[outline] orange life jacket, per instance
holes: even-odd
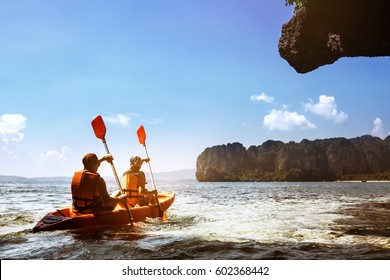
[[[95,208],[102,206],[101,201],[99,197],[96,193],[96,190],[100,176],[99,174],[84,170],[75,172],[73,177],[71,187],[72,196],[73,208],[75,212],[92,213]]]
[[[134,173],[126,172],[123,174],[122,181],[122,186],[123,190],[126,194],[127,198],[127,202],[131,205],[134,205],[140,202],[141,199],[145,197],[143,196],[145,195],[139,194],[139,173]]]

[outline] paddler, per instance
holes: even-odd
[[[126,194],[111,198],[107,191],[107,187],[105,181],[97,172],[101,162],[106,161],[110,163],[113,161],[112,155],[108,154],[99,159],[94,153],[88,153],[83,157],[82,162],[84,166],[84,170],[76,171],[73,177],[71,187],[73,207],[73,212],[92,213],[96,214],[101,211],[106,211],[113,210],[118,203],[125,200]]]
[[[146,189],[146,178],[144,172],[140,170],[142,166],[143,162],[149,162],[151,158],[146,158],[142,159],[138,156],[132,156],[130,159],[130,169],[124,173],[122,178],[124,191],[127,193],[128,201],[131,205],[137,205],[142,206],[152,204],[157,202],[154,197],[157,193],[157,190],[150,191]]]

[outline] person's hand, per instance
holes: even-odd
[[[112,162],[114,159],[112,155],[110,154],[108,154],[104,156],[99,160],[99,162],[106,161],[110,163],[112,163]]]
[[[143,159],[144,162],[148,163],[150,160],[149,156],[148,158]]]
[[[119,200],[125,200],[126,198],[126,194],[122,194],[116,198]]]

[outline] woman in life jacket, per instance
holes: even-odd
[[[73,211],[77,213],[95,213],[102,211],[113,210],[118,202],[126,200],[124,195],[113,198],[108,194],[105,181],[97,172],[101,162],[106,161],[111,163],[114,158],[110,155],[106,155],[99,159],[94,153],[89,153],[84,156],[82,161],[84,166],[84,170],[76,171],[73,177],[71,187],[72,197]]]
[[[138,205],[142,206],[151,204],[156,203],[154,195],[157,194],[156,190],[150,191],[145,188],[146,182],[147,184],[144,172],[140,171],[143,162],[148,162],[151,160],[148,158],[142,159],[138,156],[134,156],[130,158],[130,169],[124,173],[122,178],[123,184],[123,188],[127,196],[128,201],[130,205]]]

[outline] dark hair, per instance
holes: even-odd
[[[98,162],[98,158],[97,158],[96,154],[92,153],[88,153],[83,157],[82,162],[84,166],[85,169],[88,169],[92,167],[92,165],[96,164]]]

